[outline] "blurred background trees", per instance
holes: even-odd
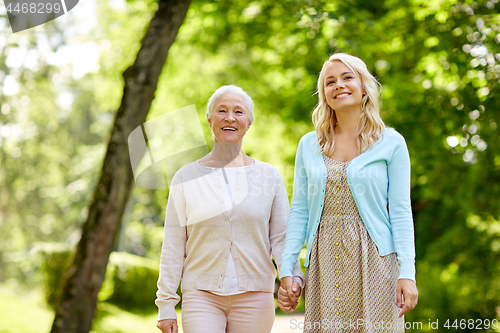
[[[196,105],[208,141],[210,136],[204,113],[207,99],[222,84],[238,84],[254,98],[256,122],[245,137],[244,149],[252,157],[272,163],[280,170],[291,195],[295,151],[300,137],[313,128],[310,119],[316,98],[314,94],[317,76],[323,63],[332,52],[343,51],[361,57],[383,84],[383,119],[406,138],[412,161],[412,193],[417,249],[417,283],[420,293],[419,306],[407,316],[407,321],[498,318],[500,302],[500,163],[500,87],[500,5],[497,0],[481,1],[430,0],[340,1],[301,0],[295,1],[216,1],[193,1],[164,67],[148,119],[190,104]],[[47,282],[41,273],[50,270],[52,254],[73,249],[78,240],[102,162],[113,118],[123,90],[122,72],[132,64],[147,26],[157,7],[156,1],[110,1],[95,2],[94,14],[80,19],[85,26],[93,16],[97,23],[83,33],[77,30],[78,21],[55,21],[44,26],[50,33],[0,33],[0,80],[3,84],[0,101],[0,281],[9,286]],[[158,262],[161,245],[163,220],[168,191],[143,189],[135,187],[127,205],[116,250]],[[105,282],[100,299],[112,300],[110,284]],[[0,25],[8,29],[5,14],[1,14]],[[132,260],[120,267],[135,267]],[[125,300],[119,300],[120,306],[126,308]],[[85,55],[79,63],[77,53]],[[146,262],[137,267],[149,267]]]

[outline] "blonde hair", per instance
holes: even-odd
[[[326,155],[331,156],[335,149],[335,139],[334,128],[337,122],[336,114],[334,110],[328,105],[325,94],[325,70],[327,65],[335,61],[340,61],[348,67],[352,72],[356,76],[361,80],[364,92],[366,92],[362,99],[362,112],[357,125],[357,145],[359,154],[363,152],[374,144],[382,135],[385,125],[379,114],[380,106],[380,96],[381,88],[380,84],[373,75],[369,72],[365,63],[360,59],[354,56],[343,53],[335,53],[324,64],[320,73],[317,84],[318,104],[313,112],[312,119],[321,149]]]

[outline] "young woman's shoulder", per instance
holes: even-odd
[[[397,131],[394,128],[390,127],[386,127],[384,130],[383,134],[384,138],[384,141],[389,142],[395,144],[402,144],[406,145],[406,142],[403,136]]]
[[[306,142],[315,141],[317,138],[316,132],[314,130],[303,135],[301,139],[300,138],[300,142]]]
[[[316,143],[317,145],[317,135],[315,131],[311,131],[302,136],[302,137],[299,142],[299,149],[302,145],[302,148],[312,148]]]

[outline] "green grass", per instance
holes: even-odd
[[[138,332],[145,333],[158,333],[160,332],[156,326],[157,317],[157,313],[145,314],[140,314],[140,315],[125,311],[116,306],[106,303],[99,303],[99,313],[93,324],[93,328],[90,333],[134,333]]]
[[[15,287],[2,284],[0,287],[0,333],[36,333],[49,332],[52,324],[54,313],[46,304],[41,290],[21,290]]]
[[[35,288],[31,290],[25,290],[4,284],[0,284],[0,333],[49,333],[54,316],[54,312],[45,302],[42,288]],[[105,303],[98,304],[98,313],[97,317],[94,321],[91,333],[160,333],[156,326],[157,313],[141,314],[136,314],[128,312],[113,305]],[[180,318],[180,312],[177,317]]]
[[[29,290],[12,285],[0,284],[0,333],[49,333],[54,316],[54,311],[45,303],[43,290],[40,286]],[[99,303],[91,333],[160,333],[156,326],[157,313],[135,313],[126,311],[116,306],[106,303]],[[179,319],[180,333],[182,333],[181,321]],[[277,316],[284,313],[281,311],[277,311]],[[181,318],[179,310],[177,318]]]

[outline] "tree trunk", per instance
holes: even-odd
[[[68,270],[60,299],[57,304],[55,318],[50,333],[89,333],[97,302],[97,296],[104,279],[107,263],[120,227],[122,217],[134,179],[129,156],[127,139],[132,130],[144,123],[154,97],[158,79],[167,57],[168,51],[173,42],[184,19],[191,0],[159,0],[159,7],[148,28],[134,64],[123,73],[125,83],[122,101],[116,115],[102,169],[101,175],[95,190],[94,195],[73,262]]]

